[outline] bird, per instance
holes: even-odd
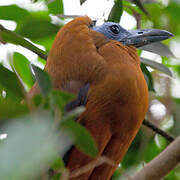
[[[93,167],[91,170],[70,179],[77,180],[109,180],[124,156],[137,133],[143,121],[148,109],[148,88],[140,67],[140,58],[136,52],[136,48],[155,42],[164,40],[172,37],[172,34],[164,30],[150,29],[128,30],[125,29],[117,23],[111,22],[106,22],[100,26],[95,26],[92,20],[87,16],[82,16],[74,19],[63,26],[59,31],[56,36],[49,54],[44,70],[49,73],[52,79],[54,89],[69,92],[78,95],[77,99],[65,107],[70,110],[82,104],[85,105],[85,111],[78,117],[77,121],[85,127],[91,134],[97,146],[98,152],[97,157],[104,156],[110,159],[114,162],[114,166],[104,163],[97,167]],[[66,167],[71,172],[81,168],[94,160],[94,159],[88,156],[74,146],[68,154],[68,158],[66,163]],[[31,98],[40,92],[37,81],[30,91],[27,97]]]

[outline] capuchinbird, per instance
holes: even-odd
[[[61,28],[56,37],[49,53],[45,69],[52,78],[54,89],[65,91],[76,94],[80,91],[84,96],[86,110],[78,117],[77,121],[87,128],[93,137],[98,149],[98,157],[102,155],[107,157],[113,161],[115,166],[104,163],[98,167],[94,167],[86,173],[71,179],[84,180],[109,180],[128,149],[140,127],[147,111],[148,107],[148,89],[142,72],[140,66],[140,59],[136,51],[136,48],[155,42],[170,38],[172,34],[163,30],[148,29],[144,30],[126,30],[117,23],[107,22],[100,26],[94,26],[92,21],[89,17],[85,16],[76,18]],[[71,172],[83,167],[93,160],[75,147],[73,147],[68,155],[66,166]],[[39,88],[36,82],[29,93],[29,98],[40,92]],[[81,104],[81,100],[77,99],[74,103],[70,103],[67,107],[72,108],[77,105]]]

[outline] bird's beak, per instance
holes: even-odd
[[[140,29],[136,30],[128,30],[128,31],[127,35],[123,38],[118,41],[122,42],[125,45],[132,45],[136,47],[140,47],[151,43],[161,41],[172,37],[174,35],[169,32],[164,30],[152,29]]]

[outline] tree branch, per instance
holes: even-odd
[[[28,49],[36,54],[40,57],[46,60],[47,59],[47,55],[46,52],[40,49],[36,46],[34,45],[23,37],[16,33],[5,28],[0,24],[0,41],[3,43],[7,42],[10,43],[18,45],[22,45],[21,46]]]
[[[135,175],[132,179],[133,180],[159,180],[165,176],[173,169],[177,166],[180,161],[180,135],[179,138],[178,136],[174,142],[173,142],[162,152],[151,161],[147,164],[146,163],[145,167],[136,174]]]
[[[162,130],[153,124],[149,121],[145,119],[143,122],[143,125],[149,128],[153,131],[162,136],[170,142],[174,141],[175,139],[175,137]]]
[[[141,29],[141,14],[134,10],[132,7],[128,5],[124,5],[124,7],[126,7],[132,11],[133,15],[136,20],[137,26],[136,24],[137,29]]]

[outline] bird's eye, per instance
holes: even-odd
[[[120,31],[119,27],[116,25],[112,25],[111,24],[110,29],[114,34],[118,34]]]
[[[94,26],[93,22],[91,22],[88,27],[91,28]]]

